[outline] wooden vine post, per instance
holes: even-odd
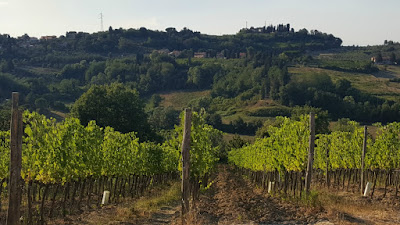
[[[310,114],[310,131],[309,144],[308,161],[306,174],[305,181],[305,189],[306,193],[309,193],[312,176],[313,162],[314,157],[315,137],[315,115],[312,111]]]
[[[22,145],[22,135],[23,131],[22,114],[18,109],[19,101],[19,93],[13,91],[12,96],[12,111],[11,126],[10,155],[10,171],[9,194],[9,202],[7,220],[7,225],[15,225],[20,224],[20,211],[22,187],[21,177]]]
[[[361,187],[361,194],[363,194],[364,190],[364,182],[365,184],[364,177],[364,173],[365,161],[365,157],[367,149],[367,126],[364,126],[364,133],[363,146],[361,160]]]
[[[330,186],[330,182],[329,169],[329,148],[327,148],[326,151],[326,171],[325,169],[326,177],[326,185],[329,189]]]
[[[182,182],[181,186],[182,194],[182,210],[181,214],[182,218],[182,224],[186,224],[185,223],[184,215],[189,212],[189,208],[190,188],[190,153],[191,131],[191,121],[192,113],[190,108],[185,109],[184,129],[183,133],[182,152]]]

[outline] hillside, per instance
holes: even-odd
[[[1,109],[7,111],[10,92],[15,91],[22,93],[22,106],[30,110],[38,110],[42,113],[51,116],[56,115],[60,119],[67,114],[75,101],[93,85],[106,85],[116,82],[123,83],[126,87],[138,90],[141,96],[147,103],[146,110],[155,130],[172,128],[177,119],[171,120],[170,124],[161,124],[160,120],[166,116],[175,117],[182,108],[190,106],[197,110],[205,108],[209,115],[207,119],[210,124],[226,132],[253,135],[266,119],[280,115],[289,116],[295,113],[293,108],[310,107],[326,110],[332,120],[345,117],[364,122],[389,122],[397,119],[400,107],[397,96],[400,92],[398,78],[400,69],[394,63],[400,48],[398,43],[388,42],[381,46],[363,47],[340,47],[341,39],[315,30],[300,29],[296,31],[288,25],[243,29],[236,34],[219,36],[202,34],[185,28],[179,32],[174,28],[168,28],[164,31],[153,31],[145,28],[124,30],[111,28],[107,31],[90,34],[82,32],[68,32],[63,37],[46,36],[38,40],[27,35],[16,38],[5,35],[0,35],[0,95]],[[381,57],[381,62],[371,63],[371,57]]]

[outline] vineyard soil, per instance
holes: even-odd
[[[260,188],[255,186],[245,177],[241,175],[230,166],[220,165],[212,179],[212,184],[209,189],[203,192],[188,218],[189,224],[197,225],[204,224],[216,225],[235,224],[314,224],[321,225],[344,224],[400,224],[399,205],[393,204],[393,199],[387,201],[377,198],[373,200],[359,197],[356,193],[342,191],[334,192],[318,187],[318,203],[316,207],[306,206],[304,202],[297,200],[289,200],[270,196]],[[117,205],[112,205],[99,209],[86,212],[79,216],[69,217],[65,220],[52,221],[48,224],[73,224],[77,225],[86,224],[168,224],[181,225],[179,195],[176,191],[179,187],[179,182],[172,185],[156,187],[146,193],[144,197],[139,200],[129,200]],[[170,199],[170,201],[162,201],[162,204],[154,203],[159,197]],[[172,196],[165,197],[166,193],[170,194],[172,189]],[[377,196],[382,194],[380,189]],[[137,204],[140,200],[143,204]]]
[[[145,193],[143,197],[136,199],[127,198],[122,202],[118,204],[112,204],[96,209],[86,211],[79,215],[68,216],[64,219],[59,219],[51,221],[47,224],[52,224],[56,225],[67,224],[79,225],[86,224],[94,225],[107,224],[123,224],[127,225],[142,224],[170,224],[179,216],[180,204],[180,182],[173,182],[171,183],[157,186],[152,188]]]
[[[225,166],[219,166],[214,182],[209,191],[200,197],[200,200],[197,206],[195,218],[196,224],[305,224],[323,222],[327,222],[322,213],[319,209],[313,208],[302,207],[291,202],[287,201],[281,201],[277,198],[271,197],[261,190],[255,187],[246,179],[234,171],[231,167]]]

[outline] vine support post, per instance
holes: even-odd
[[[326,151],[326,172],[325,170],[326,176],[326,185],[329,189],[330,186],[330,182],[329,169],[329,148],[327,148]]]
[[[191,131],[191,121],[192,113],[190,108],[186,108],[185,110],[184,129],[183,133],[182,152],[182,182],[181,186],[182,196],[182,210],[181,214],[182,218],[182,224],[186,224],[185,223],[184,215],[189,212],[190,187],[190,153]]]
[[[20,224],[20,211],[22,187],[21,177],[22,145],[23,122],[22,121],[22,112],[20,112],[18,108],[19,102],[19,92],[12,92],[12,115],[10,129],[11,129],[10,148],[10,172],[9,195],[9,202],[7,220],[7,225],[15,225]]]
[[[361,194],[363,194],[364,188],[364,177],[365,157],[367,149],[367,126],[364,126],[364,133],[363,146],[361,160],[361,186],[360,184],[361,189],[360,190]]]
[[[309,146],[308,159],[306,175],[305,180],[305,189],[306,193],[309,193],[312,176],[313,162],[314,157],[315,137],[315,116],[314,112],[311,112],[310,115],[310,129]]]

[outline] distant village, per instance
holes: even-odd
[[[273,33],[278,32],[280,33],[285,32],[289,32],[293,33],[295,32],[293,28],[291,28],[290,24],[285,24],[287,25],[281,24],[277,25],[279,26],[268,25],[270,26],[256,27],[258,28],[251,27],[248,29],[247,27],[242,29],[240,32],[249,33]]]
[[[71,32],[67,32],[65,36],[63,35],[59,36],[61,37],[54,36],[56,35],[46,36],[41,36],[40,38],[34,37],[30,37],[29,35],[25,34],[19,37],[17,37],[18,43],[20,47],[29,48],[27,47],[32,47],[37,44],[41,41],[45,41],[52,40],[59,38],[61,39],[65,38],[70,39],[74,39],[82,37],[89,36],[90,34],[86,32],[81,32],[69,31]]]
[[[62,35],[58,37],[54,35],[48,36],[42,36],[39,38],[35,37],[31,37],[26,34],[23,35],[19,37],[17,37],[19,47],[28,48],[33,47],[37,44],[38,44],[42,41],[46,41],[58,39],[69,39],[71,40],[84,37],[90,35],[89,33],[83,32],[79,32],[71,31],[66,33],[66,35]],[[208,52],[193,52],[193,57],[196,58],[209,58],[226,59],[226,57],[223,51],[220,52],[212,54]],[[183,52],[183,51],[176,50],[170,51],[170,50],[165,48],[165,49],[156,50],[156,52],[160,53],[161,54],[166,54],[173,57],[177,58],[181,56]],[[245,52],[240,52],[235,55],[235,58],[245,58],[247,57],[247,53]]]
[[[209,58],[226,59],[226,57],[224,53],[224,51],[222,51],[215,54],[211,54],[208,52],[194,52],[193,55],[194,58]],[[157,50],[155,51],[161,54],[166,54],[173,57],[177,58],[181,56],[183,53],[183,51],[173,50],[174,51],[169,51],[169,49],[160,49],[162,50]],[[239,52],[238,54],[237,52],[236,58],[245,58],[247,57],[247,53],[243,52]]]
[[[31,37],[25,34],[17,38],[17,42],[20,47],[24,48],[28,48],[33,47],[38,44],[42,41],[48,41],[58,39],[65,39],[72,40],[76,39],[85,38],[91,34],[84,32],[69,31],[64,35],[58,37],[54,35],[48,36],[42,36],[39,38],[35,37]],[[295,32],[293,28],[291,28],[290,24],[280,24],[276,26],[271,25],[260,27],[255,27],[245,28],[241,29],[239,33],[251,34],[254,33],[288,33],[293,33]],[[395,55],[387,56],[379,55],[371,58],[371,62],[375,64],[382,65],[398,65],[398,60]],[[226,59],[227,57],[224,51],[211,53],[209,52],[200,51],[198,52],[191,52],[190,54],[194,58],[209,58]],[[166,54],[172,57],[178,58],[187,56],[187,52],[176,50],[171,50],[164,48],[165,49],[155,50],[155,51],[161,54]],[[229,56],[231,58],[247,58],[247,52],[237,52]],[[392,41],[385,41],[384,45],[388,45],[399,44]],[[311,35],[314,32],[319,32],[317,31],[311,31]],[[62,43],[61,45],[65,45],[68,43]],[[2,47],[0,44],[0,50]]]

